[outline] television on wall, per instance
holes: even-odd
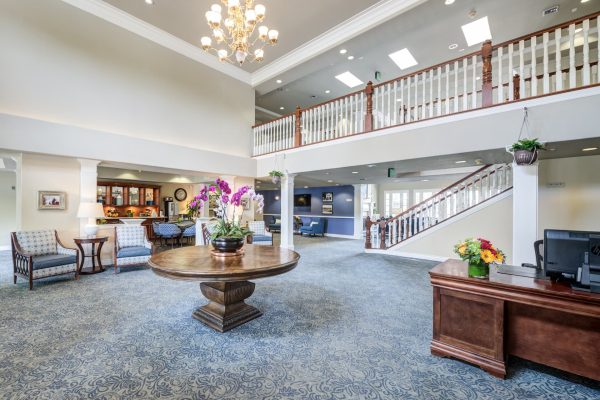
[[[311,195],[309,194],[300,194],[298,195],[294,195],[294,207],[310,207],[311,205]]]

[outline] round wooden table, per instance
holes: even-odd
[[[243,324],[262,315],[261,311],[250,305],[246,304],[244,300],[251,296],[256,285],[249,281],[285,273],[295,268],[300,258],[299,254],[293,251],[273,246],[244,245],[244,255],[240,257],[216,257],[211,255],[212,246],[192,246],[166,251],[154,255],[149,259],[149,264],[157,275],[172,279],[194,281],[199,281],[202,294],[211,302],[194,311],[192,316],[219,332],[225,332]]]
[[[78,273],[82,275],[89,275],[104,272],[105,270],[101,262],[101,250],[104,243],[108,241],[108,237],[93,237],[91,238],[75,238],[73,239],[75,243],[79,249],[81,253],[81,259]],[[85,258],[91,258],[92,262],[92,267],[86,270],[83,269]],[[91,255],[86,255],[82,244],[91,244]],[[96,261],[98,265],[98,269],[96,269]],[[98,244],[98,249],[95,248],[96,244]]]

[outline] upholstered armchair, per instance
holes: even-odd
[[[148,240],[145,227],[140,225],[129,225],[123,224],[115,227],[115,243],[113,265],[114,263],[114,273],[117,274],[120,267],[124,266],[145,265],[153,253],[152,243]]]
[[[312,218],[310,224],[300,227],[300,234],[302,235],[307,234],[311,236],[319,235],[324,236],[324,229],[325,231],[324,222],[324,218]]]
[[[75,280],[79,277],[78,269],[79,261],[79,255],[77,249],[65,247],[60,240],[55,230],[44,230],[40,231],[23,231],[11,233],[11,242],[13,262],[13,273],[14,283],[17,284],[17,277],[19,276],[29,281],[29,289],[33,290],[33,280],[59,275],[73,273],[75,274]]]
[[[249,244],[264,245],[273,245],[273,238],[272,233],[266,231],[265,225],[265,221],[249,221],[248,224],[248,228],[252,233],[247,237],[247,241]]]

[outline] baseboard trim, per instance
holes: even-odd
[[[10,245],[5,245],[7,246],[0,246],[0,251],[6,251],[10,250]]]
[[[335,234],[325,233],[325,236],[328,237],[338,238],[351,239],[356,240],[356,238],[352,235]]]
[[[427,254],[414,253],[406,252],[395,251],[375,249],[366,249],[364,252],[374,254],[380,254],[394,256],[406,258],[419,259],[433,261],[443,262],[449,259],[449,257],[445,257]]]

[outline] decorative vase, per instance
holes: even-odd
[[[274,184],[278,184],[280,181],[281,177],[279,176],[272,176],[271,179]]]
[[[217,252],[222,253],[237,253],[243,247],[244,243],[244,238],[238,238],[220,237],[212,240],[212,245]]]
[[[469,263],[468,268],[468,276],[472,278],[485,279],[489,277],[489,264],[487,264],[482,262],[480,263]]]
[[[514,153],[514,158],[517,165],[530,165],[536,162],[538,157],[538,153],[537,150],[532,151],[526,150],[516,150]]]

